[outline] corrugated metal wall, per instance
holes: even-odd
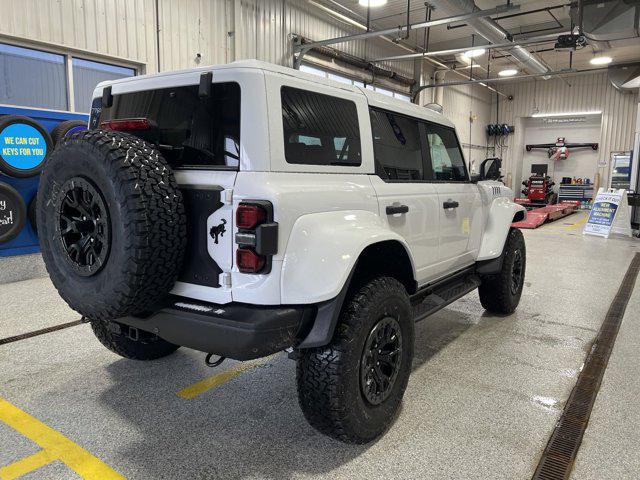
[[[487,137],[485,131],[491,115],[491,97],[489,89],[476,85],[466,85],[462,86],[444,88],[443,99],[444,114],[455,124],[464,153],[466,159],[472,172],[478,172],[480,163],[490,155],[486,150]]]
[[[633,145],[633,135],[639,99],[637,93],[624,93],[615,89],[608,80],[606,72],[565,77],[568,84],[561,79],[539,80],[505,84],[500,87],[502,92],[513,95],[513,101],[506,101],[501,96],[499,107],[499,122],[515,125],[518,118],[531,116],[535,107],[541,113],[549,113],[602,110],[601,135],[599,141],[599,154],[608,160],[612,151],[630,150]],[[513,146],[517,143],[518,131],[515,136],[510,136],[507,147],[503,152],[504,165],[508,173],[514,172],[516,163],[522,162],[525,147],[520,144],[518,150]],[[601,185],[607,185],[609,170],[608,166],[600,169]],[[492,117],[495,121],[495,102],[492,109]],[[560,127],[558,136],[563,136]]]

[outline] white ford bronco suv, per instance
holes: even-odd
[[[38,226],[42,251],[50,277],[65,302],[89,320],[100,343],[123,357],[142,360],[161,358],[184,346],[224,358],[248,360],[287,350],[296,361],[299,402],[307,420],[319,431],[346,442],[365,443],[381,435],[393,420],[408,382],[413,356],[414,324],[478,287],[483,308],[502,315],[512,313],[520,300],[525,272],[525,246],[522,234],[510,224],[525,217],[525,210],[511,201],[514,193],[499,182],[499,159],[484,161],[479,177],[470,178],[453,124],[442,115],[426,108],[286,68],[256,61],[241,61],[226,65],[124,79],[100,84],[94,93],[89,130],[66,137],[47,160],[38,195]]]

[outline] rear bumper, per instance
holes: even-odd
[[[220,305],[174,297],[170,305],[146,317],[126,317],[117,319],[117,322],[155,334],[169,342],[197,350],[239,360],[247,360],[266,356],[296,345],[307,336],[313,324],[317,310],[316,305],[290,306],[260,306],[235,303]]]

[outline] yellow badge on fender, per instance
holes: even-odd
[[[465,217],[462,222],[462,232],[465,234],[469,234],[470,232],[470,219],[469,217]]]

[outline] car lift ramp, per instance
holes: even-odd
[[[552,205],[548,205],[528,211],[527,214],[526,219],[512,224],[513,227],[524,229],[534,229],[548,222],[552,222],[576,212],[580,202],[574,201],[564,201],[560,203]]]

